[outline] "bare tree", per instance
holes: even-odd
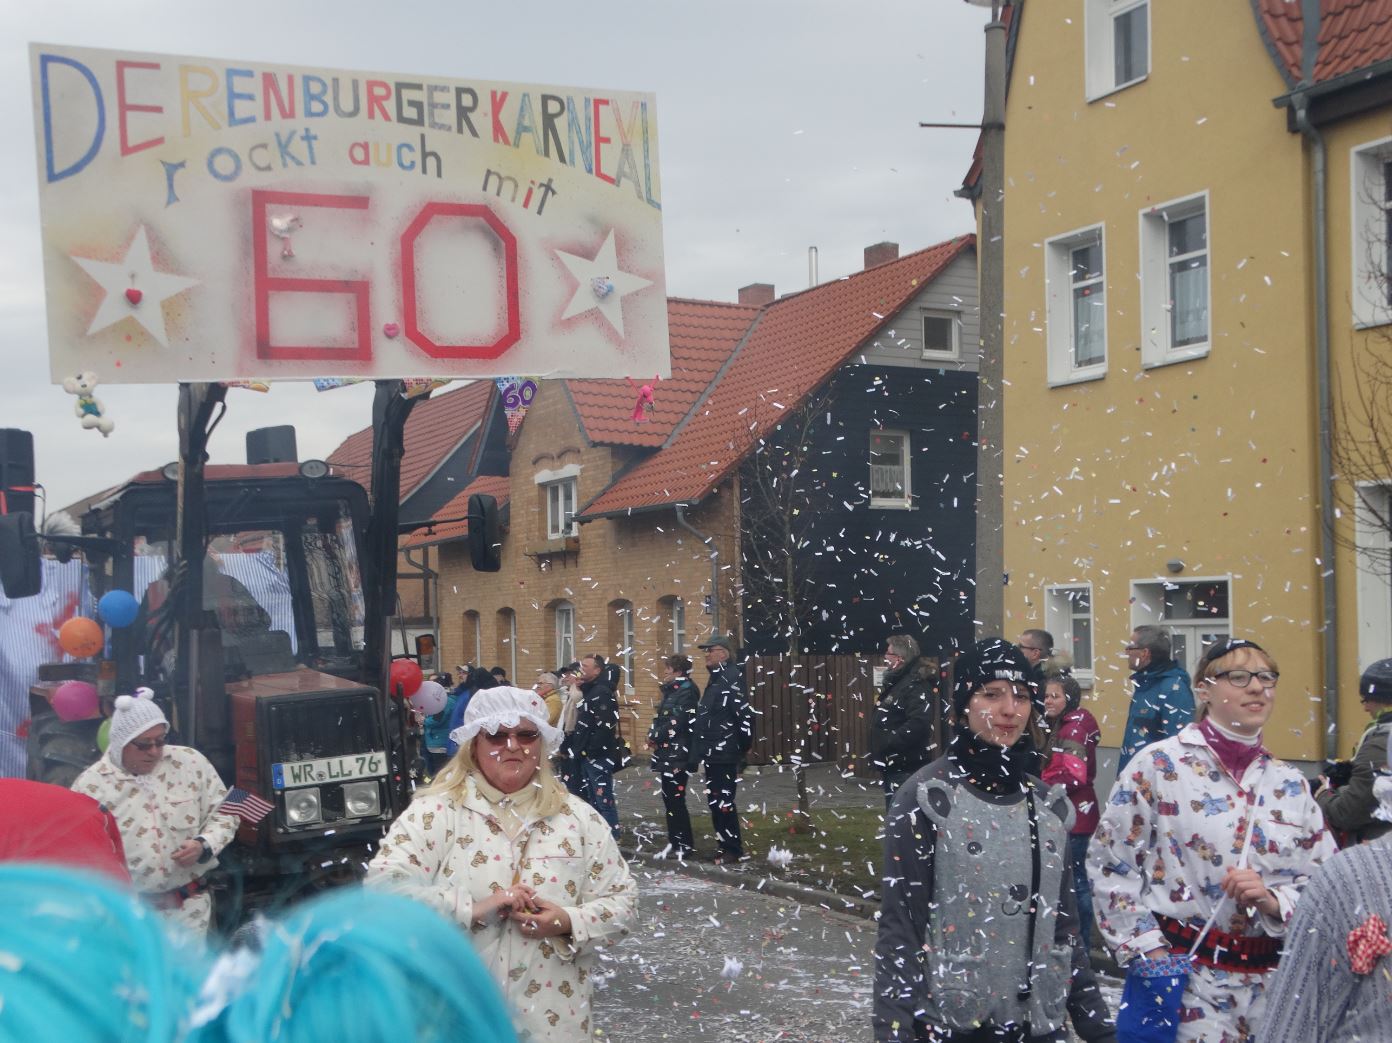
[[[741,471],[742,562],[741,577],[746,624],[751,621],[767,634],[776,635],[784,653],[795,654],[802,650],[802,638],[816,612],[812,541],[816,524],[836,505],[827,478],[822,472],[820,451],[814,448],[814,427],[827,417],[834,391],[830,380],[797,409],[788,412],[769,391],[751,407],[751,424],[774,413],[781,417],[746,459]],[[813,831],[805,764],[818,757],[819,727],[813,678],[791,678],[790,687],[801,692],[797,751],[791,756],[798,793],[794,832],[804,833]]]

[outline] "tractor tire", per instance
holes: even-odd
[[[66,722],[53,713],[43,713],[32,719],[28,740],[28,779],[69,788],[82,771],[97,761],[101,755],[96,736],[102,719]]]

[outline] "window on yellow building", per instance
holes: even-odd
[[[1231,581],[1228,576],[1179,581],[1165,580],[1132,582],[1132,625],[1157,624],[1166,627],[1171,633],[1173,659],[1192,674],[1205,648],[1215,641],[1228,638],[1232,632],[1231,599]]]
[[[1054,385],[1098,378],[1105,375],[1107,326],[1104,251],[1104,232],[1101,225],[1064,234],[1046,241],[1046,330],[1049,382]]]
[[[1153,366],[1201,357],[1209,353],[1211,328],[1207,193],[1145,209],[1140,216],[1140,253],[1143,340],[1142,344],[1143,364]]]
[[[1351,153],[1352,191],[1351,209],[1353,232],[1353,278],[1352,308],[1354,325],[1366,327],[1392,323],[1392,138],[1359,145]]]
[[[1085,0],[1085,88],[1088,99],[1093,100],[1144,80],[1148,76],[1150,65],[1150,5],[1148,0]]]
[[[1092,590],[1089,584],[1071,584],[1045,588],[1045,628],[1055,636],[1055,652],[1068,652],[1072,659],[1074,672],[1081,684],[1088,685],[1094,676]]]
[[[1392,656],[1392,538],[1387,520],[1392,519],[1392,489],[1381,483],[1359,482],[1354,496],[1355,546],[1357,553],[1356,587],[1357,603],[1358,663],[1366,664]]]

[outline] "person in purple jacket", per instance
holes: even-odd
[[[1069,837],[1069,860],[1078,908],[1080,933],[1086,949],[1091,949],[1093,919],[1091,890],[1086,867],[1088,845],[1099,821],[1098,800],[1094,785],[1096,777],[1096,751],[1100,738],[1100,729],[1094,716],[1080,705],[1082,694],[1079,683],[1069,672],[1059,672],[1046,676],[1044,701],[1046,721],[1050,730],[1042,778],[1047,784],[1063,784],[1076,813]]]

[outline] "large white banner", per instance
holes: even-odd
[[[424,376],[609,376],[669,374],[656,110],[652,94],[316,69],[34,44],[31,48],[51,365],[54,379],[92,370],[102,382]]]

